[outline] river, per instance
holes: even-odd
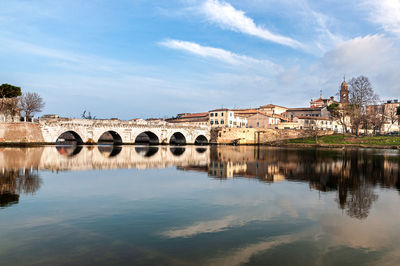
[[[115,147],[105,146],[52,146],[29,148],[0,148],[0,253],[1,265],[192,265],[397,265],[400,260],[400,151],[373,149],[309,149],[241,146],[128,146]]]

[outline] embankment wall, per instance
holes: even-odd
[[[217,129],[213,129],[211,133],[211,142],[219,144],[231,144],[235,141],[237,141],[237,144],[266,144],[291,139],[295,139],[305,137],[311,137],[313,133],[309,131],[305,130],[279,129],[267,129],[245,128],[221,128]],[[320,131],[317,135],[329,135],[333,134],[333,131]]]
[[[22,122],[20,123],[0,123],[0,143],[40,143],[44,142],[44,140],[41,129],[40,130],[39,124],[35,123]]]

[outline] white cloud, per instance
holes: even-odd
[[[278,246],[285,245],[296,242],[298,240],[299,240],[302,233],[287,235],[282,235],[277,237],[273,237],[257,243],[245,245],[245,246],[238,248],[232,252],[227,252],[227,254],[223,256],[215,258],[210,259],[207,263],[207,265],[225,265],[230,266],[248,264],[251,258],[256,255],[265,252]]]
[[[370,0],[366,2],[370,9],[370,15],[372,21],[381,25],[385,31],[393,33],[400,36],[400,0]]]
[[[320,63],[320,67],[309,74],[311,75],[318,76],[326,82],[324,83],[333,85],[334,80],[338,86],[338,79],[345,74],[348,78],[363,75],[367,76],[371,81],[376,92],[383,98],[390,98],[398,94],[400,89],[398,79],[398,71],[400,68],[400,52],[397,48],[398,42],[395,40],[378,34],[376,35],[369,35],[362,37],[358,37],[342,43],[330,51],[325,54]]]
[[[280,68],[277,65],[267,60],[261,60],[246,56],[237,54],[220,48],[216,48],[207,46],[203,46],[196,43],[178,40],[173,40],[169,39],[161,42],[160,41],[160,45],[173,49],[185,51],[202,57],[206,57],[211,58],[233,65],[263,66],[275,71]]]
[[[362,72],[377,72],[389,65],[393,62],[393,55],[399,54],[394,51],[393,43],[390,39],[380,35],[368,35],[364,37],[358,37],[342,43],[332,50],[327,53],[326,54],[323,59],[324,64],[329,67],[341,68],[345,70],[352,70]]]
[[[303,48],[303,45],[298,41],[288,37],[270,32],[269,30],[257,25],[254,20],[245,15],[243,11],[235,9],[232,5],[223,1],[215,0],[207,0],[201,7],[201,12],[211,21],[215,23],[224,28],[254,36],[269,41],[288,46],[295,48]]]

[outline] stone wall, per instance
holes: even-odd
[[[18,142],[27,143],[39,143],[44,142],[42,132],[38,124],[34,123],[23,122],[19,123],[8,123],[0,122],[0,143],[4,142],[13,143],[20,143]]]
[[[309,131],[303,130],[281,129],[267,129],[245,128],[220,128],[218,129],[213,129],[211,133],[211,143],[224,144],[233,144],[236,140],[237,144],[266,144],[285,140],[290,139],[294,139],[311,136]],[[318,135],[329,135],[333,134],[333,131],[321,131]]]

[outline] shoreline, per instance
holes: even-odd
[[[381,145],[359,144],[318,144],[296,143],[277,143],[243,144],[237,144],[237,145],[222,143],[211,143],[204,145],[187,144],[183,145],[157,144],[148,145],[146,144],[124,143],[116,145],[110,144],[84,143],[76,146],[99,146],[103,145],[110,146],[141,146],[145,145],[150,146],[196,146],[200,147],[209,146],[259,146],[274,147],[309,148],[330,148],[334,149],[357,148],[380,149],[387,149],[400,150],[400,146],[392,145]],[[38,142],[0,142],[0,148],[27,148],[31,147],[52,146],[72,146],[54,143]]]

